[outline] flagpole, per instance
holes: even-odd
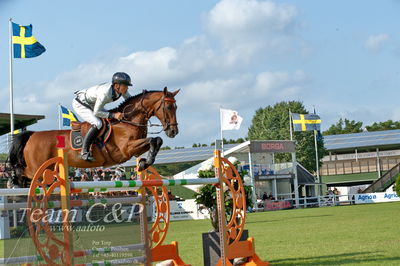
[[[58,121],[59,123],[58,122],[59,126],[59,130],[61,130],[61,105],[59,102],[58,107]]]
[[[12,18],[10,18],[9,21],[9,54],[9,78],[10,102],[10,130],[11,134],[10,141],[11,143],[13,141],[14,123],[14,116],[13,97],[13,54],[12,29]]]
[[[220,113],[220,127],[221,143],[221,155],[223,158],[224,154],[224,145],[223,141],[224,143],[223,137],[222,122],[222,118],[221,105],[219,109]]]
[[[317,182],[320,183],[319,168],[318,150],[317,141],[317,130],[314,130],[314,138],[315,148],[316,164]]]
[[[292,121],[292,114],[290,109],[289,110],[290,127],[290,140],[293,141],[293,136]]]

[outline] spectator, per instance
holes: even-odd
[[[81,181],[87,181],[87,177],[86,173],[82,174],[81,173],[80,180]]]
[[[102,181],[103,179],[103,181],[106,180],[105,171],[102,171],[100,175]]]
[[[264,192],[262,198],[263,201],[267,200],[268,198],[267,192]]]
[[[76,180],[80,180],[82,175],[82,174],[79,168],[76,168],[74,172],[74,179]]]
[[[96,173],[93,177],[93,181],[100,181],[100,179],[98,175]]]

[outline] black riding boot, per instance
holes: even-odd
[[[96,138],[97,136],[98,131],[99,131],[95,125],[92,125],[88,132],[87,133],[83,141],[83,144],[81,152],[79,157],[83,160],[90,161],[95,161],[95,160],[90,151],[90,146]]]

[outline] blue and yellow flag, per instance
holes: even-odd
[[[292,113],[292,119],[294,130],[295,131],[310,131],[315,130],[320,131],[320,127],[321,121],[319,116],[315,114],[300,114]]]
[[[63,122],[63,126],[70,126],[72,121],[79,121],[77,117],[72,111],[65,107],[60,105],[61,109],[61,111]]]
[[[14,58],[29,58],[36,57],[40,55],[46,51],[45,47],[40,44],[35,38],[32,34],[32,25],[26,26],[21,26],[15,23],[12,23],[13,34],[12,35],[12,39],[14,54]]]
[[[26,127],[23,128],[14,130],[13,133],[13,135],[16,135],[24,131],[26,131]]]

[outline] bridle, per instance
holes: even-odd
[[[127,120],[127,116],[136,111],[134,107],[134,104],[129,104],[123,108],[122,114],[123,118],[118,122],[121,122],[126,123],[134,126],[143,127],[151,127],[156,126],[163,127],[160,131],[156,132],[148,132],[148,134],[157,134],[168,129],[169,126],[176,126],[179,124],[177,123],[171,123],[167,121],[166,112],[166,102],[168,102],[175,103],[176,101],[174,98],[170,97],[164,95],[159,101],[161,102],[157,108],[153,111],[147,111],[143,103],[146,91],[143,91],[143,93],[141,97],[140,104],[145,114],[146,120],[149,122],[146,124],[142,124],[134,122]],[[154,124],[150,122],[150,117],[158,111],[162,106],[163,114],[163,120],[161,125],[159,124]],[[132,110],[130,111],[126,111],[128,107],[131,107],[132,105]]]

